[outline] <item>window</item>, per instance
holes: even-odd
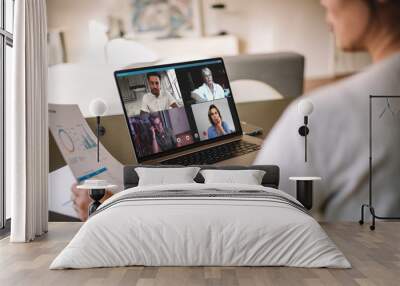
[[[4,118],[5,113],[6,95],[11,92],[11,81],[12,59],[13,33],[14,0],[0,0],[0,228],[4,228],[6,220],[10,217],[10,194],[6,192],[5,183],[5,170],[4,166],[5,152],[5,123]]]

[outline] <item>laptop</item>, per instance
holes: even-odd
[[[135,155],[136,163],[145,164],[190,165],[215,164],[229,160],[233,163],[244,163],[251,164],[250,158],[254,159],[255,153],[260,147],[260,139],[243,135],[241,125],[224,63],[222,57],[209,59],[121,70],[114,73],[120,96]]]

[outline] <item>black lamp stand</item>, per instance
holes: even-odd
[[[97,144],[97,162],[99,162],[99,138],[100,136],[104,136],[105,132],[106,132],[105,127],[101,126],[100,123],[100,116],[97,116],[96,119],[96,128]]]
[[[305,139],[305,162],[307,162],[307,137],[309,133],[309,128],[307,127],[308,123],[308,116],[304,116],[304,125],[300,127],[298,131],[300,135],[304,137]]]
[[[97,125],[96,128],[97,126],[96,130],[97,142],[97,162],[99,162],[99,144],[100,128],[100,116],[97,116],[96,121]]]
[[[311,210],[313,205],[313,181],[311,180],[297,180],[296,183],[296,197],[298,201],[300,201],[307,210]]]
[[[89,192],[89,194],[90,198],[94,201],[89,205],[88,212],[89,216],[91,216],[97,209],[101,204],[100,200],[103,198],[106,192],[106,190],[104,189],[91,189]]]
[[[373,158],[372,149],[372,102],[374,98],[381,98],[379,99],[386,98],[386,99],[393,98],[400,98],[400,96],[386,96],[370,95],[369,100],[369,204],[362,204],[361,209],[361,218],[359,222],[360,225],[363,225],[364,221],[364,209],[367,208],[369,209],[372,216],[372,225],[370,225],[370,230],[375,230],[375,219],[394,220],[400,220],[400,217],[385,217],[376,215],[375,208],[373,207],[372,196],[372,179],[373,173],[372,162]]]

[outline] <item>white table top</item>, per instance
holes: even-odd
[[[323,178],[319,177],[289,177],[290,180],[295,181],[315,181],[320,180]]]
[[[86,185],[82,184],[84,185],[78,185],[77,188],[80,189],[87,189],[91,190],[100,189],[114,189],[118,186],[114,185],[106,185],[102,186],[90,185]]]

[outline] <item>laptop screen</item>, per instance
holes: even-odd
[[[139,163],[146,160],[154,159],[180,151],[242,134],[240,124],[224,64],[222,58],[204,60],[118,71],[114,72],[136,156]]]

